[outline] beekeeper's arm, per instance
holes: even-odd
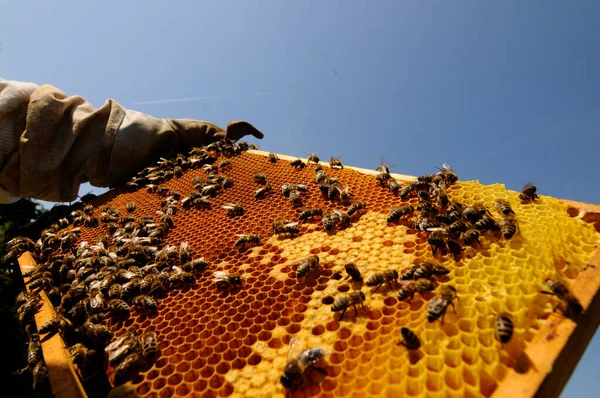
[[[138,112],[126,109],[110,98],[101,108],[96,108],[80,96],[69,96],[53,86],[4,80],[0,79],[0,203],[9,203],[23,197],[54,201],[72,201],[76,198],[80,184],[88,182],[97,187],[107,187],[125,181],[141,169],[162,157],[168,157],[193,147],[207,144],[226,136],[235,141],[248,134],[261,139],[263,134],[246,121],[230,122],[225,130],[211,123],[188,119],[160,119]]]

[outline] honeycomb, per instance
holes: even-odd
[[[404,201],[380,186],[373,176],[351,169],[324,169],[329,176],[334,176],[355,195],[353,199],[367,201],[367,209],[348,228],[326,233],[319,219],[300,223],[297,237],[275,236],[272,229],[273,221],[287,219],[297,221],[300,210],[280,193],[283,182],[307,184],[308,192],[302,195],[303,207],[321,207],[324,212],[344,208],[338,203],[325,200],[314,180],[314,168],[294,169],[286,159],[271,164],[264,155],[249,151],[230,159],[232,167],[224,173],[233,177],[234,185],[211,200],[211,209],[178,210],[165,244],[189,242],[195,257],[204,256],[211,266],[191,289],[172,291],[160,300],[157,315],[148,316],[134,312],[124,321],[109,320],[109,327],[117,336],[134,327],[140,333],[155,329],[160,341],[161,355],[151,368],[143,371],[132,381],[140,396],[153,397],[191,396],[284,397],[286,392],[279,381],[288,358],[288,346],[293,336],[306,347],[322,347],[328,353],[322,365],[328,376],[308,371],[305,384],[292,394],[296,397],[409,396],[490,397],[553,311],[556,298],[538,293],[546,276],[572,281],[579,275],[600,240],[600,234],[590,225],[569,215],[566,203],[544,195],[535,203],[521,204],[517,192],[506,190],[502,184],[485,185],[472,181],[460,181],[447,190],[450,199],[469,204],[481,201],[492,210],[496,199],[508,199],[519,221],[519,231],[510,241],[483,234],[480,249],[467,248],[461,259],[432,254],[426,234],[406,226],[385,223],[389,208],[404,203],[418,204],[417,198]],[[418,294],[410,301],[398,301],[396,293],[383,286],[376,291],[363,285],[366,310],[349,308],[343,320],[329,308],[336,298],[362,287],[346,280],[344,265],[353,261],[365,276],[391,269],[401,270],[425,261],[438,261],[451,271],[436,282],[436,291]],[[125,215],[125,203],[136,202],[135,217],[156,216],[162,198],[141,188],[134,192],[120,187],[94,200],[95,206],[114,205]],[[443,284],[453,284],[459,293],[455,311],[448,310],[443,321],[427,322],[427,304]],[[494,337],[494,314],[510,312],[514,323],[514,338],[503,347]],[[243,287],[229,292],[217,290],[211,273],[218,270],[243,275]],[[306,280],[296,278],[296,261],[312,254],[320,256],[321,271]],[[193,190],[192,177],[204,174],[203,170],[192,170],[163,184],[184,196]],[[256,200],[253,172],[264,172],[274,191],[263,200]],[[409,352],[400,342],[400,328],[409,327],[421,338],[421,349]],[[241,249],[235,246],[236,234],[257,233],[261,239],[260,246]],[[95,242],[106,230],[102,223],[96,228],[82,228],[81,241]],[[244,216],[230,218],[221,205],[240,202],[246,210]]]

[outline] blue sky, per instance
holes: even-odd
[[[265,150],[300,156],[316,150],[322,158],[339,155],[346,164],[369,168],[377,168],[381,156],[397,166],[393,171],[415,175],[429,173],[444,162],[450,163],[462,179],[477,179],[484,183],[504,182],[510,189],[520,190],[527,181],[534,181],[542,194],[599,204],[600,188],[596,162],[600,139],[600,3],[592,1],[503,1],[499,2],[467,1],[350,1],[168,1],[114,1],[92,2],[70,1],[0,1],[0,74],[1,78],[53,84],[69,94],[79,94],[98,106],[111,97],[127,107],[161,117],[204,119],[224,126],[231,119],[246,119],[262,130],[267,138],[257,143]],[[589,396],[600,387],[596,370],[600,364],[600,337],[596,336],[562,396]]]

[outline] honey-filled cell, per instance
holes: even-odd
[[[157,332],[160,354],[155,363],[145,364],[135,383],[139,393],[160,396],[287,396],[280,380],[289,357],[306,352],[319,357],[292,396],[378,396],[393,394],[412,396],[491,396],[515,364],[497,351],[506,350],[494,339],[494,313],[505,312],[513,316],[514,327],[526,349],[548,318],[548,312],[560,302],[556,297],[539,293],[548,274],[572,287],[582,271],[571,264],[588,264],[600,236],[593,226],[577,218],[580,212],[547,195],[526,205],[518,201],[518,194],[499,184],[486,186],[474,181],[459,181],[446,187],[449,203],[462,203],[460,217],[466,224],[453,254],[446,241],[437,249],[420,212],[432,204],[442,216],[448,208],[439,206],[435,187],[427,185],[430,204],[411,191],[406,195],[390,189],[386,181],[348,167],[333,169],[323,162],[326,188],[316,181],[315,164],[296,169],[283,155],[273,164],[265,154],[249,150],[233,155],[219,149],[197,152],[189,163],[179,177],[169,177],[157,186],[180,194],[171,224],[156,250],[168,257],[165,248],[172,246],[176,252],[164,267],[174,279],[162,295],[157,295],[158,307],[155,314],[146,314],[134,307],[128,319],[103,321],[117,337],[130,330]],[[137,219],[150,215],[156,223],[166,212],[167,193],[149,192],[142,183],[139,188],[119,187],[93,200],[95,218],[107,206],[115,206],[120,213]],[[207,265],[193,272],[191,279],[184,283],[175,276],[184,266],[178,258],[181,242],[188,242],[194,260],[203,257]],[[495,220],[490,230],[482,231],[469,245],[464,236],[477,225],[464,214],[478,203],[483,203],[485,215]],[[508,200],[519,224],[511,239],[493,229],[508,222],[495,205],[497,199]],[[94,246],[102,235],[113,236],[104,222],[93,228],[82,226],[74,248],[85,241]],[[194,190],[209,192],[210,179],[221,188],[206,198],[210,205],[187,208],[187,197]],[[263,185],[255,183],[253,174],[263,172],[272,189],[260,200],[254,196]],[[286,184],[297,184],[302,205],[295,206],[284,193]],[[397,221],[387,222],[392,209],[410,205],[414,208]],[[226,215],[232,203],[243,206],[243,215]],[[319,261],[300,272],[302,261],[312,255]],[[355,281],[345,269],[352,262],[361,274]],[[107,251],[116,251],[122,245],[112,236]],[[402,328],[408,328],[418,341],[403,337]],[[420,267],[414,277],[405,277],[409,267]],[[124,205],[132,200],[137,209],[129,214]],[[434,272],[423,267],[425,263],[443,266]],[[233,180],[232,187],[222,187],[225,176]],[[402,190],[414,181],[398,179]],[[144,265],[157,261],[159,257],[144,259]],[[331,307],[345,306],[345,315]],[[321,209],[308,217],[306,209]],[[566,260],[557,259],[552,253],[560,253]],[[399,279],[388,277],[395,270]],[[349,302],[337,302],[342,297],[348,297]],[[257,234],[257,242],[246,234]],[[229,165],[213,168],[227,160]],[[408,296],[398,297],[403,288]],[[231,276],[241,276],[235,284]]]

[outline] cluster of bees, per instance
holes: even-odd
[[[30,337],[26,370],[32,371],[35,388],[47,385],[47,373],[42,356],[39,335],[51,336],[60,332],[68,343],[73,362],[85,372],[98,372],[107,355],[115,385],[124,384],[145,367],[149,367],[160,354],[157,334],[151,330],[138,337],[133,329],[116,338],[105,324],[109,318],[116,322],[128,317],[132,309],[141,314],[152,315],[157,311],[159,298],[169,290],[194,287],[196,278],[209,268],[204,258],[195,258],[186,241],[178,246],[165,246],[164,241],[174,224],[173,217],[180,210],[211,208],[211,199],[233,186],[233,179],[223,173],[232,166],[229,160],[218,161],[221,155],[233,156],[252,147],[225,139],[201,148],[193,148],[187,156],[181,154],[171,159],[160,159],[158,163],[141,171],[126,186],[133,188],[142,188],[161,197],[161,208],[156,217],[134,217],[136,204],[127,202],[123,216],[114,206],[96,209],[91,205],[79,205],[71,214],[44,231],[37,243],[22,237],[9,242],[7,259],[13,260],[26,250],[35,254],[39,265],[28,274],[30,294],[22,293],[17,300],[19,319]],[[407,204],[391,209],[386,219],[389,224],[402,223],[427,234],[433,255],[450,253],[457,259],[466,246],[478,247],[481,234],[490,231],[497,237],[512,238],[518,229],[515,214],[507,201],[499,200],[494,205],[501,218],[497,221],[483,204],[466,205],[449,199],[446,190],[459,180],[454,172],[446,163],[436,174],[421,176],[415,182],[402,183],[392,177],[388,166],[381,162],[376,179],[404,202],[417,197],[418,205]],[[280,191],[299,212],[298,220],[305,222],[319,217],[326,232],[350,227],[354,216],[368,208],[364,201],[354,199],[350,189],[325,172],[316,153],[311,153],[305,163],[301,158],[289,163],[301,170],[309,164],[314,166],[314,179],[325,200],[347,207],[326,213],[320,208],[303,208],[302,198],[308,190],[307,185],[285,182]],[[422,263],[401,271],[389,270],[364,277],[358,267],[353,263],[344,265],[349,279],[376,291],[385,284],[392,290],[398,290],[398,300],[412,300],[415,294],[436,290],[436,286],[450,271],[437,263]],[[297,339],[291,338],[287,361],[280,380],[286,390],[294,390],[303,384],[305,371],[316,370],[326,375],[326,371],[316,366],[327,352],[321,347],[303,348]],[[459,296],[454,285],[442,284],[427,306],[427,321],[433,322],[440,318],[442,322],[448,307],[453,307]],[[541,292],[559,297],[558,310],[573,317],[583,311],[582,306],[563,283],[548,279],[549,291]],[[365,292],[358,290],[334,299],[330,309],[342,320],[350,307],[356,316],[365,305]],[[203,169],[206,175],[193,177],[193,191],[185,196],[160,185],[173,178],[178,178],[191,169]],[[44,290],[56,308],[56,317],[35,331],[34,314],[42,307],[39,293]],[[217,289],[228,290],[243,287],[243,277],[216,270],[212,275]],[[503,344],[511,340],[514,327],[510,315],[503,313],[496,317],[496,338]],[[316,254],[295,262],[297,278],[308,278],[320,269],[320,259]],[[91,245],[80,241],[81,226],[94,228],[102,223],[109,233]],[[254,195],[256,200],[262,200],[274,192],[265,172],[256,172],[252,177],[259,186]],[[299,233],[298,221],[278,220],[272,223],[274,234],[294,237]],[[420,347],[420,340],[415,331],[402,327],[400,344],[413,351]],[[238,235],[235,247],[260,246],[260,236],[253,233]],[[239,217],[246,213],[241,203],[228,203],[222,206],[229,217]],[[535,186],[529,182],[518,197],[526,203],[538,199]],[[331,157],[330,168],[344,168],[339,158]],[[272,153],[267,156],[272,164],[280,159]]]

